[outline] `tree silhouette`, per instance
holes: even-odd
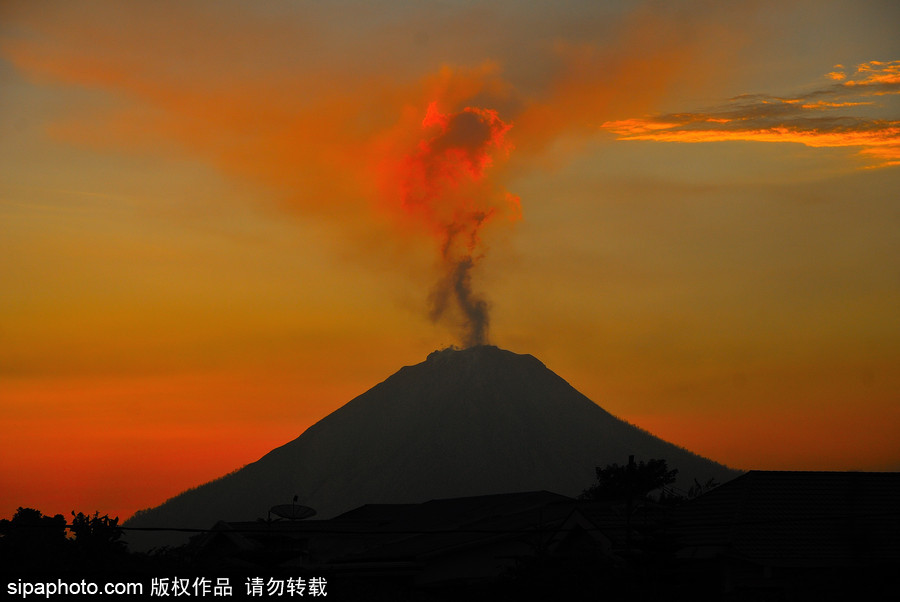
[[[708,479],[706,483],[702,485],[695,477],[693,485],[689,489],[687,495],[687,499],[692,499],[719,486],[719,483],[713,478]]]
[[[652,593],[654,598],[666,591],[666,574],[671,571],[674,562],[675,542],[667,530],[668,516],[664,504],[648,498],[648,494],[674,482],[678,469],[669,469],[664,459],[651,459],[646,462],[635,463],[631,455],[627,465],[610,464],[603,468],[596,467],[597,482],[582,492],[580,499],[605,502],[621,508],[624,531],[623,547],[617,553],[626,561],[619,576],[635,588],[639,583],[644,595]],[[636,520],[632,517],[638,512],[642,518]]]
[[[649,493],[674,482],[678,469],[669,470],[666,461],[662,459],[651,459],[646,462],[641,461],[635,465],[632,455],[628,464],[623,466],[613,463],[603,468],[596,467],[597,482],[582,492],[579,499],[611,501],[624,501],[644,497]]]
[[[19,507],[11,520],[5,519],[0,520],[0,565],[15,570],[27,570],[54,565],[64,560],[70,543],[66,537],[66,521],[62,515],[46,516],[36,509]]]
[[[93,516],[79,512],[77,516],[73,510],[72,514],[73,518],[71,529],[74,535],[74,544],[79,551],[90,556],[99,557],[108,557],[126,552],[126,544],[121,540],[122,531],[118,526],[118,517],[110,519],[107,515],[99,516],[99,512],[95,512]]]
[[[20,507],[11,520],[0,520],[0,566],[10,569],[13,573],[30,574],[46,573],[81,574],[88,572],[109,572],[124,565],[128,559],[127,545],[121,540],[122,531],[118,524],[118,518],[110,518],[97,512],[92,515],[72,512],[72,525],[67,525],[63,515],[45,516],[39,510]]]

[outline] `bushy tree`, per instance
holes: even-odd
[[[111,518],[107,515],[101,516],[96,512],[92,515],[72,512],[72,524],[68,526],[63,515],[45,516],[39,510],[19,507],[13,518],[0,520],[0,565],[17,573],[80,574],[86,571],[111,571],[128,558],[127,547],[122,540],[122,531],[118,524],[118,518]]]
[[[6,567],[19,570],[46,567],[61,562],[65,557],[69,543],[66,537],[66,521],[62,515],[46,516],[36,509],[19,507],[11,520],[7,519],[0,520],[0,564]]]
[[[668,470],[666,461],[662,459],[651,459],[646,462],[642,461],[621,466],[615,463],[610,464],[603,468],[596,467],[597,482],[583,491],[580,498],[590,500],[618,501],[642,498],[652,491],[656,490],[675,482],[675,476],[679,473],[677,469]]]
[[[74,535],[74,542],[77,548],[84,553],[95,556],[108,556],[124,552],[126,548],[125,543],[121,541],[122,531],[118,526],[119,517],[111,518],[107,515],[99,516],[99,512],[95,512],[93,516],[80,513],[76,514],[72,512],[73,519],[71,529]]]

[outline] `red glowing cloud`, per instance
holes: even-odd
[[[471,283],[472,271],[484,254],[480,234],[484,226],[499,217],[514,221],[520,217],[519,199],[492,184],[487,174],[496,159],[507,156],[512,147],[505,136],[512,126],[502,121],[496,111],[470,107],[451,114],[441,113],[435,101],[428,106],[416,140],[410,148],[385,165],[386,182],[383,188],[387,204],[405,221],[431,236],[439,245],[442,276],[431,295],[430,315],[433,321],[448,321],[459,329],[462,343],[467,346],[487,343],[488,318],[486,301],[473,293]]]
[[[511,126],[503,122],[495,111],[468,107],[462,111],[454,114],[441,114],[434,101],[429,106],[422,124],[422,135],[414,150],[402,158],[397,166],[398,188],[396,199],[403,211],[411,216],[430,232],[444,240],[452,230],[462,230],[469,233],[470,248],[474,246],[480,223],[508,210],[510,198],[491,189],[485,177],[486,170],[493,164],[495,154],[506,155],[512,148],[504,136]]]

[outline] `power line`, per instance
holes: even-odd
[[[295,527],[280,527],[285,523],[279,522],[271,523],[279,527],[272,527],[268,524],[256,527],[201,528],[179,527],[140,527],[118,526],[108,528],[123,531],[146,532],[223,533],[293,534],[302,533],[313,535],[318,534],[375,535],[485,534],[513,534],[534,533],[538,531],[538,526],[512,529],[479,529],[471,528],[449,529],[357,529],[319,528],[309,529],[299,524]],[[693,518],[686,522],[677,520],[665,526],[689,530],[693,527],[722,527],[795,524],[825,521],[840,521],[861,518],[865,519],[895,517],[900,517],[900,510],[861,514],[848,513],[813,515],[794,517],[737,520],[732,519],[716,520],[705,520],[701,518]],[[602,532],[611,528],[608,524],[604,527],[549,528],[553,533],[565,533],[575,531],[595,531]],[[63,528],[74,531],[74,525],[30,524],[18,524],[16,528],[27,528],[44,529]],[[611,529],[618,529],[624,525],[615,524]]]

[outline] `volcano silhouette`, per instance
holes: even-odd
[[[317,509],[317,518],[328,518],[367,503],[419,503],[430,499],[523,491],[546,490],[574,496],[595,482],[595,467],[627,462],[630,454],[638,460],[661,458],[679,471],[679,485],[686,489],[696,479],[703,483],[712,477],[721,483],[740,473],[657,438],[607,413],[532,356],[516,354],[490,345],[459,350],[452,348],[431,353],[424,362],[404,368],[308,428],[302,435],[234,473],[183,493],[150,510],[141,511],[124,524],[131,527],[208,528],[218,520],[254,520],[265,516],[272,505],[291,501],[296,494],[299,503]]]

